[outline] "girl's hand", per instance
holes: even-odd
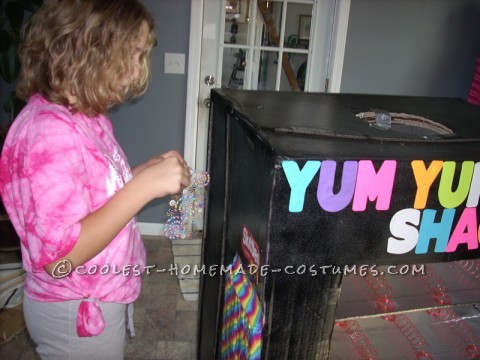
[[[136,180],[140,182],[140,191],[146,191],[148,196],[152,198],[158,198],[179,193],[190,184],[190,169],[179,153],[175,151],[172,151],[154,158],[148,161],[143,168],[137,173]]]
[[[139,173],[145,168],[149,166],[162,161],[168,158],[172,157],[176,158],[182,162],[182,163],[186,164],[185,161],[182,156],[179,152],[175,150],[172,150],[157,156],[148,160],[148,161],[137,166],[131,169],[132,175],[134,177]]]

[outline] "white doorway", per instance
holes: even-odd
[[[187,104],[184,156],[191,167],[197,170],[205,170],[206,163],[209,102],[209,95],[212,88],[221,87],[256,90],[323,92],[339,92],[350,5],[351,0],[191,0],[190,41],[188,67]]]

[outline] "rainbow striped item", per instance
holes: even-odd
[[[473,78],[471,86],[469,92],[467,100],[470,103],[476,105],[480,105],[480,56],[478,56],[476,62],[476,69]]]
[[[226,360],[261,360],[262,334],[264,319],[261,304],[256,291],[256,287],[250,276],[245,273],[243,265],[237,253],[230,267],[230,271],[226,271],[225,284],[225,294],[222,331],[221,348],[221,359]]]

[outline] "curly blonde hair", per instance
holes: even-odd
[[[106,113],[109,108],[126,100],[144,93],[148,84],[149,70],[149,54],[155,41],[153,33],[154,22],[146,8],[136,0],[55,0],[46,2],[32,17],[22,31],[22,40],[19,50],[21,65],[21,71],[16,91],[19,97],[28,100],[34,93],[39,93],[49,101],[69,107],[75,112],[81,112],[91,116]],[[132,73],[134,65],[132,54],[134,44],[140,35],[142,22],[148,23],[149,32],[147,44],[140,58],[141,69],[139,79],[132,82],[127,89],[122,89],[121,80]],[[73,104],[68,101],[70,95],[76,99]]]

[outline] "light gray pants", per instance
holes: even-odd
[[[103,333],[94,337],[78,337],[76,329],[77,311],[81,300],[76,300],[60,302],[37,302],[25,296],[23,304],[24,314],[28,332],[37,346],[36,350],[42,360],[120,360],[124,358],[125,336],[126,321],[125,317],[126,305],[122,304],[98,302],[103,314],[106,326]]]

